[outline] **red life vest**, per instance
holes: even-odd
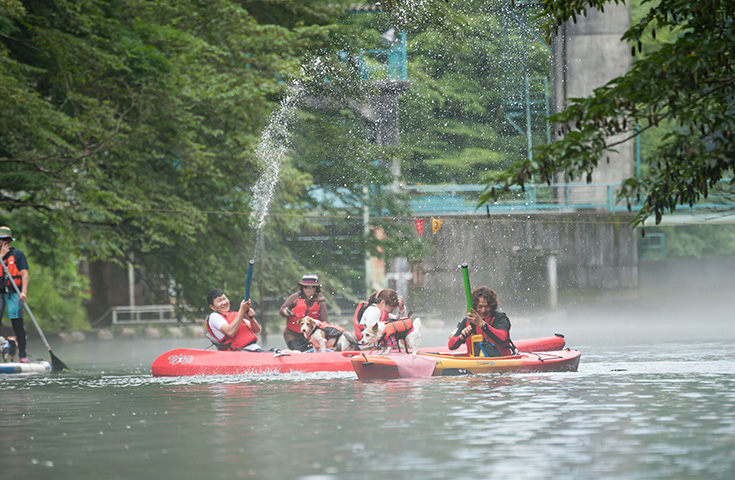
[[[510,347],[512,344],[509,333],[505,342],[501,344],[489,338],[482,332],[481,327],[477,327],[477,326],[468,322],[472,327],[473,334],[467,337],[466,342],[468,355],[470,355],[473,350],[472,339],[472,335],[478,335],[478,334],[483,335],[483,339],[492,343],[498,350],[502,356],[508,356],[513,354]],[[494,313],[490,319],[484,319],[489,326],[492,327],[496,317]]]
[[[314,319],[320,319],[320,303],[315,299],[311,307],[307,307],[306,300],[301,297],[297,299],[296,304],[292,310],[293,315],[288,316],[286,328],[298,334],[301,334],[299,321],[302,317],[308,316]]]
[[[15,258],[14,254],[16,249],[13,247],[11,247],[8,255],[4,261],[8,269],[8,273],[12,279],[19,289],[22,287],[22,278],[20,272],[17,267],[15,262]],[[7,286],[10,293],[16,293],[10,282],[10,279],[8,279]]]
[[[225,336],[222,340],[218,340],[224,350],[239,350],[248,345],[257,342],[257,336],[252,331],[244,322],[242,324],[233,338]],[[220,313],[230,325],[236,318],[239,312],[231,311],[227,311],[229,312]],[[206,326],[213,340],[217,338],[207,319]]]
[[[380,311],[380,315],[379,322],[385,322],[389,320],[390,313],[383,310],[376,304],[372,304],[364,308],[360,314],[358,320],[358,325],[368,308],[374,306]],[[360,330],[364,330],[365,326],[364,324],[360,324]]]
[[[359,323],[361,319],[363,314],[367,307],[367,302],[361,302],[357,307],[353,315],[353,320],[355,336],[358,342],[362,339],[362,332],[366,326]]]

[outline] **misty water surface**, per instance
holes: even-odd
[[[514,319],[514,338],[543,336],[558,332],[566,334],[568,345],[583,352],[579,372],[523,375],[495,375],[361,382],[351,373],[183,378],[152,378],[149,365],[158,354],[180,345],[205,346],[201,340],[136,340],[55,345],[54,352],[74,369],[69,373],[22,379],[2,379],[0,459],[4,479],[153,478],[292,478],[296,479],[453,478],[524,478],[693,479],[735,479],[735,334],[730,317],[694,316],[684,307],[658,316],[653,310],[635,315],[640,308],[624,308],[605,315],[593,307],[573,313]],[[444,343],[449,331],[425,332],[424,345]],[[32,352],[43,352],[41,345],[33,344]]]

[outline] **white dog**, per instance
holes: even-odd
[[[306,316],[300,319],[300,330],[305,337],[314,347],[315,352],[326,352],[328,347],[338,351],[348,351],[359,350],[359,346],[354,338],[341,327]]]
[[[2,358],[2,362],[7,362],[8,358],[12,358],[17,351],[18,347],[17,341],[15,337],[4,337],[0,336],[0,357]]]
[[[407,354],[411,350],[414,357],[417,355],[421,337],[421,322],[420,318],[412,319],[408,317],[384,322],[379,322],[370,327],[366,328],[363,332],[363,337],[360,344],[378,346],[381,348],[380,355],[386,355],[390,353],[392,348],[396,347],[400,350],[400,341],[403,340],[404,347]]]

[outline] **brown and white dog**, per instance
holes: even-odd
[[[390,353],[392,349],[397,346],[400,352],[400,342],[402,339],[406,354],[411,350],[414,357],[417,355],[421,337],[421,322],[420,318],[413,319],[407,317],[385,322],[379,322],[370,327],[366,328],[363,332],[363,337],[360,343],[363,345],[371,345],[381,347],[380,355],[386,355]]]
[[[360,349],[356,340],[341,327],[306,316],[300,320],[300,330],[305,337],[314,347],[314,352],[326,352],[328,347],[337,351],[352,351]]]
[[[2,360],[2,362],[6,362],[10,359],[12,361],[14,356],[18,350],[18,346],[17,341],[15,337],[4,337],[0,336],[0,357]]]

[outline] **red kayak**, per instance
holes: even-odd
[[[362,352],[292,353],[287,355],[270,352],[240,352],[179,348],[165,353],[156,358],[152,365],[152,376],[232,375],[299,372],[319,372],[352,371],[353,367],[350,360],[357,355],[362,356]],[[565,344],[564,335],[556,334],[555,336],[514,341],[519,351],[532,351],[561,350]],[[427,347],[419,350],[428,353],[449,353],[448,347]],[[466,348],[463,346],[453,352],[466,353]]]
[[[433,354],[420,352],[415,356],[400,353],[382,356],[361,354],[351,358],[352,365],[359,379],[363,380],[404,378],[491,373],[519,373],[542,372],[577,371],[581,355],[578,350],[567,349],[558,351],[534,352],[522,352],[517,355],[502,357],[468,356],[449,354]]]

